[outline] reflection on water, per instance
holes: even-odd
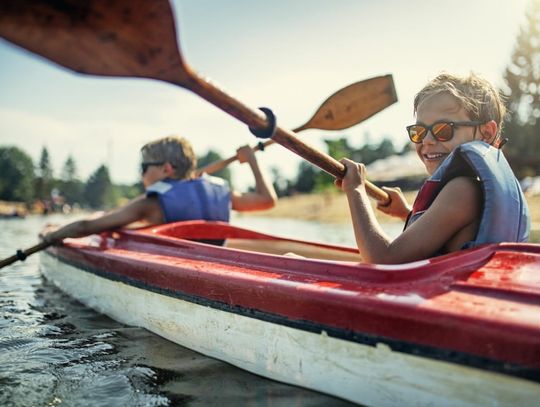
[[[122,325],[85,307],[61,292],[43,279],[39,271],[39,254],[0,270],[0,406],[189,406],[229,405],[256,406],[344,406],[350,403],[310,391],[268,380],[243,371],[224,363],[201,355],[179,346],[139,328]],[[347,225],[341,227],[262,218],[239,218],[232,221],[242,226],[250,226],[267,233],[349,245],[353,244],[352,232]],[[37,243],[36,233],[48,222],[64,223],[71,219],[58,216],[44,217],[30,216],[26,219],[0,220],[0,259],[10,256],[19,248],[27,248]]]

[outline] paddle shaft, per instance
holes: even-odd
[[[391,74],[367,79],[349,85],[335,92],[326,99],[307,122],[292,131],[295,133],[308,129],[335,130],[342,130],[358,124],[384,109],[397,101],[397,97]],[[206,173],[210,174],[221,170],[238,159],[236,155],[229,158],[210,163],[196,170],[196,176]],[[263,143],[261,142],[252,148],[253,153],[262,150],[276,142],[272,140],[268,140]]]
[[[32,254],[42,250],[50,246],[50,243],[42,242],[38,244],[27,249],[23,251],[18,250],[16,254],[12,256],[0,261],[0,268],[7,266],[19,260],[23,261]]]
[[[261,111],[252,109],[198,75],[186,65],[186,71],[188,74],[188,81],[185,77],[178,81],[169,79],[165,81],[190,90],[212,104],[236,118],[252,128],[263,129],[268,127],[266,117]],[[345,174],[346,170],[345,166],[333,158],[313,148],[297,138],[292,131],[284,129],[277,124],[275,133],[272,138],[276,142],[337,178],[343,178]],[[371,197],[383,203],[388,203],[390,199],[387,193],[370,182],[366,180],[366,190]]]

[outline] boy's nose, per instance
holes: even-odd
[[[423,137],[422,144],[434,144],[438,141],[437,140],[433,135],[431,131],[432,130],[429,130],[424,138]]]

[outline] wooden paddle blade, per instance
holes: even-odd
[[[13,43],[42,56],[60,65],[80,73],[98,75],[153,78],[178,83],[187,78],[186,67],[181,57],[178,47],[175,24],[169,0],[61,0],[54,1],[32,0],[1,0],[0,5],[0,36]]]
[[[297,131],[309,128],[313,128],[327,130],[340,130],[348,128],[365,120],[394,103],[398,101],[393,80],[392,75],[385,75],[364,80],[350,85],[340,90],[329,97],[320,107],[309,121],[304,125],[298,128]]]

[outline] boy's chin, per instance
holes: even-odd
[[[424,162],[425,167],[427,172],[429,176],[433,175],[437,169],[438,169],[442,162],[442,161],[437,163],[435,162]]]

